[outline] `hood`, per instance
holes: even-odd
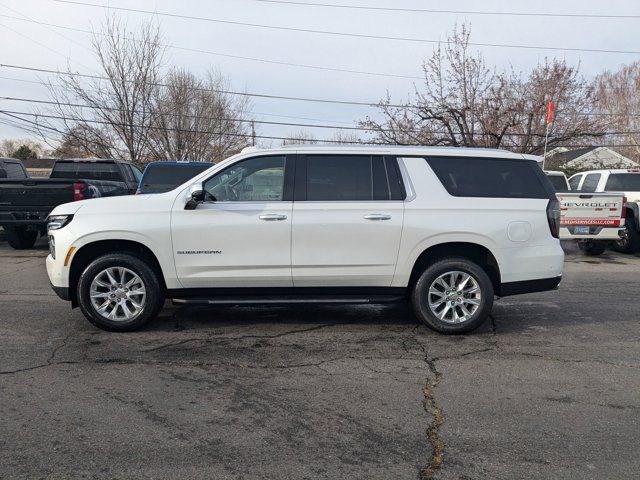
[[[57,206],[51,213],[51,215],[62,215],[75,214],[82,208],[82,214],[96,214],[104,212],[110,213],[117,212],[127,212],[147,210],[152,202],[163,205],[166,203],[161,201],[161,198],[166,196],[161,195],[130,195],[98,198],[78,201],[64,204]],[[170,199],[167,199],[167,206],[170,206]]]

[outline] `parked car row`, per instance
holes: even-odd
[[[56,206],[70,202],[105,197],[128,195],[135,193],[158,193],[168,191],[213,165],[206,162],[154,162],[148,165],[143,174],[134,164],[122,160],[106,159],[68,159],[56,161],[48,178],[30,178],[22,163],[17,159],[1,158],[0,163],[0,226],[5,229],[8,243],[15,249],[25,249],[32,248],[38,236],[46,233],[47,217]]]

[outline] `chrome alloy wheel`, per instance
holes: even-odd
[[[460,271],[451,271],[443,274],[436,278],[429,287],[428,294],[428,304],[431,311],[438,319],[448,323],[461,323],[469,320],[480,307],[481,299],[481,291],[478,281],[468,273]]]
[[[124,267],[109,267],[96,275],[90,286],[90,296],[91,304],[96,312],[106,319],[113,321],[128,321],[137,317],[144,310],[146,295],[145,286],[141,278],[134,272]]]

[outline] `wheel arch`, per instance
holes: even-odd
[[[408,286],[411,291],[424,269],[436,261],[444,258],[453,257],[461,257],[466,258],[476,263],[486,271],[496,292],[500,290],[501,282],[501,277],[499,265],[497,260],[493,253],[486,247],[477,243],[469,242],[447,242],[434,245],[427,248],[419,255],[414,263],[410,276]]]
[[[158,280],[164,291],[168,290],[162,268],[158,259],[151,249],[142,243],[130,240],[116,239],[118,240],[99,240],[88,243],[84,245],[76,251],[72,258],[69,273],[69,295],[73,307],[77,307],[77,287],[80,276],[83,270],[95,259],[105,254],[114,253],[129,253],[147,261],[149,265],[158,276]]]

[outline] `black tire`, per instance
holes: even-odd
[[[38,230],[29,230],[25,227],[13,227],[7,229],[6,234],[7,241],[12,248],[19,250],[29,249],[33,247],[38,237]]]
[[[640,251],[640,234],[635,226],[635,221],[634,217],[628,217],[626,220],[624,235],[621,239],[615,242],[613,246],[614,250],[622,253],[633,254]]]
[[[462,334],[470,332],[480,326],[487,318],[491,311],[493,305],[494,293],[493,285],[487,273],[479,265],[463,257],[452,257],[437,261],[425,269],[420,276],[412,290],[411,297],[414,312],[420,321],[430,328],[438,332],[446,334]],[[456,323],[451,323],[439,318],[432,310],[429,305],[429,289],[438,278],[448,272],[463,272],[471,276],[477,284],[480,290],[480,298],[478,307],[467,320]]]
[[[85,268],[80,277],[77,287],[77,296],[79,305],[86,318],[94,325],[103,330],[118,332],[133,331],[139,329],[155,318],[163,307],[165,295],[157,274],[145,261],[130,254],[107,254],[96,259]],[[91,302],[90,293],[92,281],[102,272],[111,267],[122,267],[134,273],[142,280],[145,290],[145,297],[142,309],[136,316],[129,320],[111,320],[104,317],[100,314]]]
[[[596,256],[600,255],[605,252],[606,248],[606,242],[588,241],[579,241],[578,244],[579,249],[587,256]]]

